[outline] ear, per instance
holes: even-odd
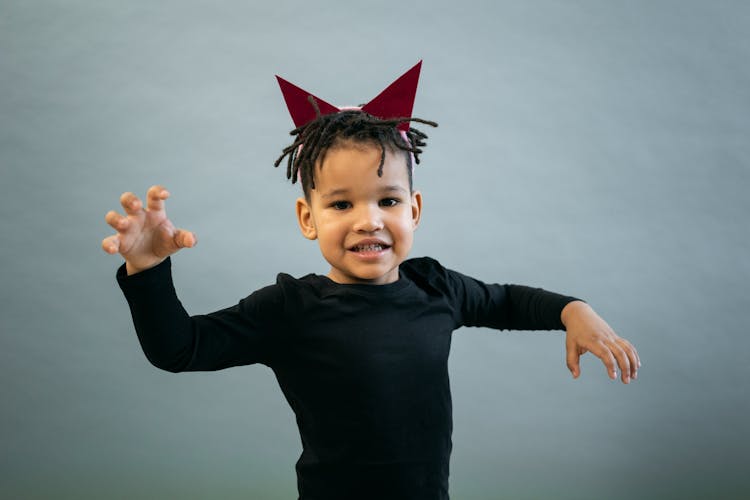
[[[411,196],[411,205],[413,226],[415,230],[418,226],[421,217],[422,209],[422,196],[420,191],[414,191]]]
[[[317,237],[317,232],[312,215],[311,208],[307,200],[303,197],[296,199],[296,211],[298,222],[302,234],[306,239],[315,240]]]

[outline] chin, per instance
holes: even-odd
[[[345,273],[337,273],[342,281],[341,282],[352,284],[383,284],[393,282],[398,280],[398,271],[393,272],[391,269],[385,272],[377,272],[377,271],[366,273],[355,273],[351,272]]]
[[[389,270],[388,272],[382,273],[378,273],[366,274],[357,276],[358,280],[371,283],[386,283],[396,281],[398,280],[398,273],[397,269],[395,272]]]

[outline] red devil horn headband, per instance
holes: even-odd
[[[390,85],[373,99],[363,106],[361,110],[381,119],[410,118],[412,112],[422,61],[420,61]],[[308,99],[309,95],[315,98],[321,115],[333,114],[342,110],[338,107],[332,105],[276,75],[277,79],[291,116],[296,127],[300,127],[317,118],[315,110]],[[396,126],[399,130],[408,131],[411,124],[407,121]]]

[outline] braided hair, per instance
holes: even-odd
[[[426,144],[427,135],[412,127],[406,132],[407,142],[397,128],[398,124],[409,122],[416,122],[437,127],[437,122],[408,117],[387,119],[380,119],[358,109],[343,110],[337,113],[322,115],[313,96],[307,97],[315,111],[318,118],[289,132],[295,139],[292,144],[283,149],[281,156],[275,161],[274,166],[278,167],[282,160],[287,157],[286,177],[294,183],[300,178],[305,196],[308,200],[310,189],[314,189],[314,167],[319,161],[322,168],[327,151],[342,142],[348,140],[360,143],[373,143],[381,148],[381,156],[377,174],[382,176],[387,148],[392,151],[402,150],[406,154],[410,191],[412,187],[412,155],[416,164],[420,164],[419,155]]]

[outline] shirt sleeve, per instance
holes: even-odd
[[[487,327],[504,330],[565,330],[560,317],[562,310],[569,302],[581,299],[552,292],[539,288],[513,284],[488,284],[455,271],[446,270],[447,278],[457,301],[456,311],[460,311],[460,319],[463,326]]]
[[[566,304],[579,299],[538,288],[512,284],[489,284],[444,267],[434,259],[425,257],[407,260],[403,269],[419,286],[428,291],[446,297],[453,315],[455,328],[466,326],[487,327],[504,330],[565,330],[561,318],[561,313]]]
[[[162,264],[148,270],[128,276],[124,265],[117,271],[117,280],[129,305],[134,325],[142,348],[147,358],[154,366],[171,372],[192,371],[210,371],[235,366],[259,363],[270,364],[275,352],[275,340],[283,308],[283,297],[278,287],[271,286],[258,290],[234,306],[204,315],[189,316],[176,295],[171,274],[171,259],[166,259]]]

